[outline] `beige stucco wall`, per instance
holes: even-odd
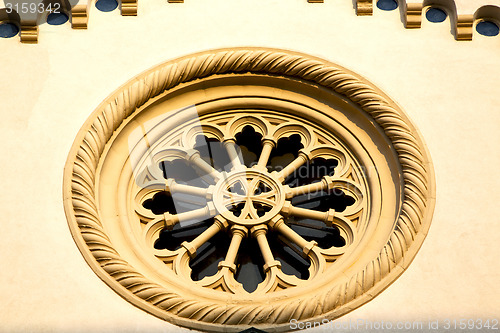
[[[166,332],[183,331],[132,306],[115,293],[96,276],[84,261],[70,235],[62,205],[62,174],[67,155],[77,132],[90,114],[105,97],[135,75],[163,61],[207,49],[238,46],[261,46],[293,50],[321,57],[361,74],[382,89],[401,105],[420,130],[427,144],[435,166],[437,201],[430,232],[414,262],[398,280],[374,300],[339,320],[424,321],[449,318],[498,318],[500,269],[498,262],[500,243],[500,180],[498,176],[500,133],[500,56],[500,39],[475,35],[473,42],[456,42],[450,32],[450,23],[432,24],[424,20],[422,30],[404,30],[398,12],[385,12],[375,9],[373,17],[356,17],[350,1],[328,1],[323,4],[309,4],[305,1],[190,0],[183,4],[168,4],[164,1],[140,2],[139,17],[121,17],[118,10],[104,14],[92,8],[88,31],[73,31],[68,23],[62,26],[41,26],[39,45],[22,45],[17,38],[0,40],[0,162],[0,208],[2,213],[0,237],[0,331],[131,331]]]

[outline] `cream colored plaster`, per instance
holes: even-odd
[[[288,49],[318,56],[339,64],[364,76],[388,94],[405,110],[425,139],[433,160],[436,176],[437,198],[432,227],[416,259],[404,274],[378,297],[339,320],[405,320],[498,318],[500,269],[498,264],[500,225],[500,180],[498,176],[500,131],[500,93],[497,79],[500,75],[499,39],[479,36],[469,43],[458,43],[450,35],[448,22],[432,24],[424,20],[421,30],[404,30],[398,13],[375,10],[373,17],[356,17],[350,2],[327,1],[322,4],[309,4],[305,1],[192,1],[181,4],[166,4],[162,1],[140,2],[138,17],[121,17],[120,12],[102,13],[92,8],[88,31],[73,31],[68,23],[60,27],[44,25],[38,45],[22,45],[15,39],[0,39],[0,95],[2,118],[0,129],[2,172],[0,176],[2,210],[0,253],[0,331],[101,331],[168,332],[183,331],[136,308],[119,297],[96,276],[84,261],[71,238],[62,206],[62,171],[71,145],[77,132],[90,114],[106,96],[135,75],[163,61],[207,49],[238,46],[259,46]]]
[[[458,15],[475,13],[477,9],[478,9],[486,5],[489,5],[500,6],[500,1],[496,0],[490,0],[486,2],[483,0],[458,0],[460,1],[455,1]]]

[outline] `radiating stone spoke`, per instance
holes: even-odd
[[[291,174],[294,172],[301,166],[305,163],[309,161],[309,157],[303,150],[299,151],[298,157],[291,162],[283,169],[281,171],[277,172],[276,177],[282,182]]]
[[[248,232],[246,228],[237,226],[232,226],[231,231],[232,235],[231,242],[224,261],[220,262],[218,266],[219,268],[226,267],[231,270],[233,274],[236,272],[236,260],[241,243],[243,238],[247,236]]]
[[[331,226],[335,215],[335,210],[331,209],[325,212],[317,211],[293,206],[290,201],[285,201],[283,206],[281,212],[284,216],[294,216],[300,218],[307,218],[324,222],[327,226]]]
[[[234,138],[229,138],[224,140],[224,145],[228,153],[229,158],[231,162],[231,170],[234,171],[240,171],[245,169],[246,168],[242,161],[242,157],[240,153],[238,153],[236,142]]]
[[[259,225],[254,227],[250,230],[253,237],[256,238],[264,260],[264,272],[266,272],[273,267],[282,267],[279,261],[275,260],[268,242],[266,237],[267,229],[266,225]]]
[[[183,242],[182,245],[187,251],[192,259],[196,256],[196,252],[202,245],[208,241],[213,237],[220,231],[226,229],[228,225],[227,221],[223,218],[219,217],[216,217],[214,222],[211,226],[190,242]]]
[[[203,159],[198,151],[194,151],[189,154],[189,162],[193,164],[206,174],[206,176],[201,176],[205,179],[214,183],[218,182],[223,177],[221,173],[214,168],[208,163]]]
[[[306,255],[308,255],[312,248],[318,244],[313,241],[308,241],[306,240],[287,225],[285,224],[284,219],[280,216],[276,216],[271,222],[270,220],[269,226],[280,233],[289,240],[298,246],[302,251]]]
[[[285,187],[286,195],[286,199],[290,199],[297,196],[316,193],[323,191],[328,191],[333,189],[333,185],[335,181],[333,177],[329,176],[324,176],[321,181],[302,186],[296,187],[291,188],[287,186]]]
[[[216,212],[215,208],[212,203],[208,203],[206,207],[201,208],[190,211],[177,214],[173,214],[167,213],[164,214],[165,227],[170,230],[174,227],[175,224],[180,223],[183,227],[211,217],[215,216]]]
[[[209,198],[210,190],[214,187],[204,188],[183,184],[179,184],[173,179],[167,179],[166,184],[166,191],[172,195],[177,194],[186,194],[205,198]]]
[[[254,167],[254,168],[262,171],[266,171],[267,169],[267,164],[271,154],[272,150],[276,145],[275,140],[270,138],[266,138],[262,140],[263,147],[257,163]]]
[[[231,226],[231,232],[232,236],[230,244],[224,260],[218,263],[218,270],[216,274],[211,276],[207,276],[198,282],[200,285],[208,288],[221,290],[235,294],[247,294],[242,284],[235,280],[235,275],[237,267],[236,264],[237,257],[240,246],[243,239],[248,233],[246,228],[238,226]]]

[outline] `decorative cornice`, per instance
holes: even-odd
[[[431,5],[436,5],[446,10],[451,17],[455,38],[460,41],[465,40],[472,40],[473,34],[473,27],[475,22],[482,19],[492,19],[500,23],[500,0],[487,0],[490,2],[485,2],[481,0],[472,1],[468,0],[438,0],[434,1],[426,0],[398,0],[400,8],[404,15],[406,28],[412,29],[421,27],[422,16],[424,8]],[[21,42],[26,43],[37,43],[39,31],[37,27],[37,23],[31,20],[27,21],[23,20],[15,12],[11,14],[6,14],[6,7],[0,10],[0,22],[5,21],[15,22],[20,28],[21,32],[20,34]],[[71,13],[70,17],[72,28],[77,29],[86,29],[88,22],[91,8],[94,4],[96,0],[80,0],[77,5],[70,8],[65,8],[66,11]],[[373,13],[374,0],[356,0],[356,14],[359,16],[371,16]],[[138,8],[138,0],[121,0],[121,14],[124,16],[137,16]],[[308,3],[321,4],[325,0],[307,0]],[[168,3],[184,3],[184,0],[168,0]]]
[[[369,300],[388,286],[408,266],[418,250],[429,228],[434,204],[434,183],[432,167],[424,145],[418,136],[418,132],[392,102],[369,83],[339,66],[314,58],[282,51],[246,49],[207,52],[163,64],[141,75],[108,98],[92,115],[77,136],[65,168],[64,181],[64,197],[66,214],[74,237],[88,262],[105,281],[113,281],[116,291],[126,289],[135,296],[131,301],[137,304],[147,304],[157,316],[169,319],[181,325],[216,331],[217,325],[224,325],[224,331],[235,331],[246,325],[263,328],[270,323],[273,330],[286,330],[291,319],[302,321],[317,318],[336,318]],[[180,84],[213,75],[249,73],[279,75],[311,82],[348,98],[365,111],[383,130],[397,153],[404,183],[403,194],[404,199],[392,235],[380,252],[365,268],[332,287],[320,289],[307,299],[286,298],[271,305],[254,302],[249,304],[229,303],[222,306],[198,299],[188,299],[147,279],[121,258],[103,229],[96,203],[94,187],[97,168],[101,155],[114,132],[131,114],[150,99]]]
[[[421,28],[422,13],[422,9],[423,7],[421,3],[408,3],[406,7],[406,22],[405,27],[409,29],[420,28]]]

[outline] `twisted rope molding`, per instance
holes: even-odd
[[[430,182],[433,178],[423,144],[413,134],[415,130],[392,104],[367,83],[338,66],[305,56],[270,50],[239,49],[215,51],[163,64],[140,76],[110,97],[93,113],[76,138],[66,166],[64,184],[66,192],[65,209],[71,229],[76,240],[81,236],[87,248],[79,244],[80,248],[90,265],[93,258],[106,274],[141,300],[151,304],[171,317],[183,318],[209,324],[246,325],[272,324],[277,329],[292,320],[308,320],[318,316],[337,317],[359,305],[352,305],[363,296],[366,302],[391,283],[381,282],[391,272],[397,276],[407,267],[421,244],[429,226],[432,213],[433,186]],[[209,302],[186,298],[148,280],[120,257],[103,230],[95,200],[94,183],[99,160],[107,142],[123,121],[148,100],[182,83],[216,74],[244,73],[275,74],[310,81],[339,93],[356,103],[378,123],[391,141],[401,165],[404,182],[404,198],[399,217],[391,237],[375,259],[363,269],[342,284],[321,292],[307,299],[289,299],[273,306],[267,304],[226,304],[222,306]],[[186,325],[185,321],[180,320],[181,325],[196,327],[201,325]],[[408,253],[413,243],[412,254]]]

